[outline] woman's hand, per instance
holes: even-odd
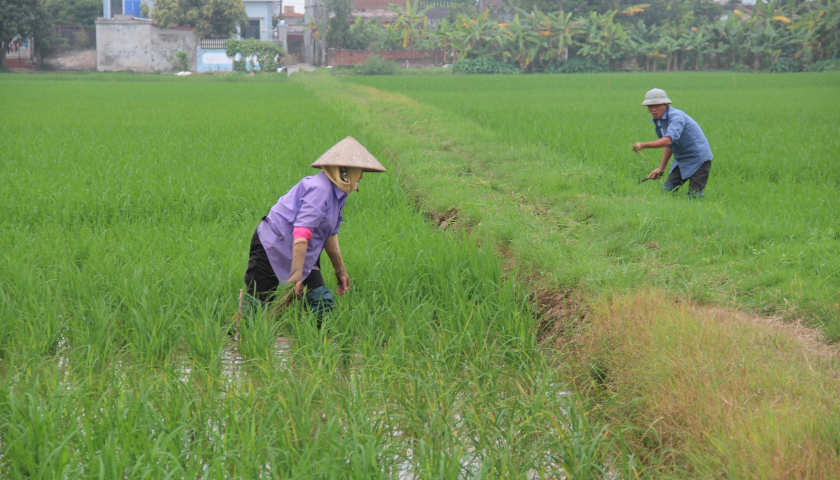
[[[295,282],[294,287],[295,296],[298,298],[302,298],[304,291],[304,287],[302,283],[303,282]]]
[[[344,272],[337,275],[338,287],[337,285],[338,294],[341,296],[349,290],[350,286],[350,280],[348,275]]]

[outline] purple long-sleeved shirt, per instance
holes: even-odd
[[[338,233],[342,219],[342,211],[346,202],[347,194],[333,184],[323,171],[314,176],[305,177],[286,194],[279,199],[276,205],[272,207],[265,220],[259,225],[258,234],[274,272],[280,282],[284,283],[289,279],[291,265],[294,227],[306,227],[312,231],[312,238],[308,244],[304,263],[302,279],[306,279],[320,254],[328,237]]]

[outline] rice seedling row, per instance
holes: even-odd
[[[0,126],[0,203],[0,476],[7,478],[149,477],[200,478],[428,478],[479,477],[589,478],[597,471],[630,478],[638,467],[617,433],[599,420],[600,406],[571,393],[561,359],[536,348],[536,327],[522,288],[508,277],[493,250],[430,227],[393,174],[365,177],[361,192],[349,198],[340,237],[353,286],[320,332],[301,306],[288,307],[278,319],[261,312],[243,318],[238,346],[228,339],[252,229],[278,197],[310,170],[308,164],[341,137],[358,134],[352,118],[322,104],[299,84],[271,80],[161,79],[132,76],[7,76],[0,78],[3,117],[15,119]],[[380,143],[358,138],[379,156]],[[289,341],[278,356],[277,341],[281,336]]]

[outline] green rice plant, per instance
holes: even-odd
[[[148,363],[167,362],[180,341],[182,333],[180,316],[170,307],[162,303],[160,296],[161,291],[146,290],[134,306],[129,306],[130,312],[127,324],[127,337],[133,353],[139,361]]]
[[[115,353],[115,343],[117,334],[114,308],[105,300],[99,301],[95,303],[86,305],[82,302],[73,308],[67,327],[68,340],[75,368],[82,372],[86,366],[99,367]]]
[[[265,307],[259,306],[249,312],[245,312],[239,322],[239,340],[236,346],[238,352],[246,358],[270,363],[274,359],[275,345],[279,335],[280,325]]]
[[[11,335],[15,322],[13,315],[14,305],[8,295],[4,292],[0,290],[0,359],[4,359],[11,340]]]
[[[2,394],[2,414],[0,414],[0,436],[3,440],[4,472],[12,478],[46,478],[69,474],[74,466],[75,455],[70,445],[80,434],[79,429],[71,425],[69,413],[76,398],[72,389],[68,391],[53,391],[43,395],[33,392],[18,393],[12,389]]]
[[[20,356],[24,359],[34,360],[43,356],[55,354],[58,350],[67,325],[67,319],[62,309],[54,303],[48,302],[44,304],[40,298],[34,299],[30,297],[24,305],[26,317],[19,315],[18,320],[13,326],[14,330],[12,348],[16,356]],[[46,292],[50,294],[50,288]],[[22,320],[27,317],[28,321]]]
[[[221,367],[221,355],[228,332],[233,330],[234,326],[229,321],[224,321],[220,324],[218,317],[214,317],[218,314],[219,301],[208,299],[202,309],[199,318],[185,319],[183,323],[185,327],[184,341],[189,349],[189,356],[196,367],[207,369],[212,372],[218,372]]]
[[[439,472],[489,477],[519,477],[539,470],[557,475],[550,457],[562,440],[554,434],[550,414],[565,426],[568,402],[586,402],[580,396],[558,396],[569,379],[537,346],[536,323],[524,291],[484,237],[458,234],[433,227],[417,209],[390,159],[389,146],[361,130],[353,111],[326,102],[300,84],[270,77],[175,78],[128,75],[11,76],[0,79],[9,100],[0,110],[15,112],[17,122],[0,124],[0,147],[7,151],[0,174],[0,295],[7,300],[11,340],[0,367],[0,438],[24,438],[27,432],[44,431],[21,448],[2,452],[0,471],[47,477],[178,478],[262,477],[391,478],[402,475],[439,476]],[[243,319],[235,357],[225,337],[235,314],[251,236],[261,216],[301,177],[315,173],[308,165],[338,140],[352,133],[387,165],[390,173],[365,176],[360,193],[349,196],[339,238],[353,285],[320,326],[299,301],[272,317],[260,311]],[[600,441],[591,462],[610,462],[620,454],[611,443],[588,434],[579,442]],[[63,438],[68,459],[28,471],[34,457],[47,458]],[[58,318],[64,322],[42,332],[41,318]],[[336,288],[326,257],[323,272],[329,288]],[[589,419],[595,433],[604,429],[598,416]],[[290,123],[288,111],[308,112]],[[28,352],[27,363],[17,362],[17,352]],[[125,98],[126,87],[138,91],[138,97]],[[275,348],[280,335],[289,343]],[[275,98],[284,108],[264,102]]]

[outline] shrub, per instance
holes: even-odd
[[[609,71],[609,68],[604,64],[594,59],[586,59],[579,57],[573,57],[562,63],[545,69],[545,73],[564,73],[568,74],[577,73],[605,73]]]
[[[182,50],[178,50],[175,54],[171,60],[173,67],[180,72],[183,71],[187,71],[189,68],[189,58],[187,53]]]
[[[231,58],[235,58],[238,54],[240,59],[234,62],[234,71],[244,73],[258,69],[263,72],[276,72],[278,67],[277,56],[284,54],[284,51],[272,42],[263,42],[253,39],[244,40],[228,39],[227,44],[226,55]]]
[[[376,55],[371,55],[362,64],[355,66],[354,71],[357,75],[392,75],[397,73],[397,66],[395,62]]]
[[[812,64],[807,67],[808,72],[825,72],[840,71],[840,58],[835,58],[833,59],[828,59],[819,61]]]
[[[804,67],[802,63],[785,57],[781,57],[771,64],[771,66],[767,70],[767,72],[774,73],[781,73],[800,72],[804,70]]]
[[[456,62],[453,66],[453,73],[462,74],[517,74],[522,72],[519,68],[511,64],[495,60],[491,58],[476,58],[463,60]]]

